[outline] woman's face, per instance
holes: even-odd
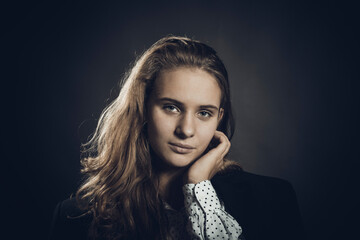
[[[197,68],[178,68],[171,70],[163,71],[155,81],[153,90],[150,95],[147,107],[148,111],[148,137],[150,145],[160,161],[160,162],[172,167],[183,167],[187,166],[202,155],[212,139],[223,114],[223,109],[220,109],[221,91],[217,82],[213,76],[206,72]]]

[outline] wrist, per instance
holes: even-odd
[[[205,180],[209,180],[209,178],[203,176],[199,176],[197,173],[197,176],[191,175],[189,173],[185,173],[183,179],[183,183],[186,184],[196,184],[200,182]]]

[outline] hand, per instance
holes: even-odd
[[[215,131],[215,133],[212,141],[218,142],[218,145],[214,148],[211,149],[191,165],[186,173],[185,172],[184,179],[185,183],[197,183],[205,180],[209,180],[219,171],[223,164],[223,160],[225,156],[228,152],[230,148],[231,144],[225,134],[219,131]]]

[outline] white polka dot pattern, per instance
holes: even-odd
[[[220,203],[214,188],[209,180],[205,180],[196,184],[187,184],[183,186],[183,190],[185,203],[185,207],[188,217],[187,230],[192,239],[206,239],[210,240],[215,239],[230,239],[232,240],[239,239],[242,232],[242,229],[233,217],[225,211],[224,205]]]

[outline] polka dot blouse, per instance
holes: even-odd
[[[169,205],[165,203],[165,206],[170,225],[170,233],[173,239],[197,239],[205,239],[209,240],[218,239],[244,239],[241,235],[242,229],[234,218],[226,212],[224,206],[218,198],[214,188],[209,180],[205,180],[196,184],[187,184],[183,186],[184,199],[185,203],[185,207],[179,211],[172,209]]]

